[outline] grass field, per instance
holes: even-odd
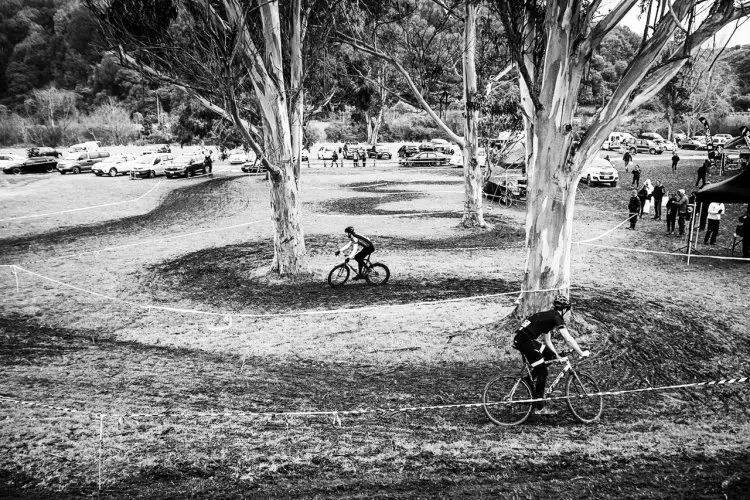
[[[747,384],[609,396],[600,423],[579,425],[560,401],[537,422],[505,430],[491,424],[479,407],[333,415],[284,415],[289,412],[367,410],[478,402],[485,382],[496,373],[516,373],[520,358],[510,347],[512,307],[524,270],[524,205],[508,208],[486,202],[487,230],[461,230],[462,178],[457,169],[405,170],[385,161],[367,169],[306,169],[301,180],[306,240],[313,277],[305,283],[280,283],[265,276],[272,252],[268,190],[264,180],[218,164],[213,176],[171,181],[43,175],[5,176],[0,191],[0,220],[60,211],[57,215],[0,221],[0,263],[19,268],[0,267],[0,393],[2,397],[82,411],[78,413],[0,400],[0,496],[38,498],[101,497],[372,497],[747,498],[750,487],[750,392]],[[572,265],[573,332],[595,355],[583,364],[610,391],[749,375],[747,262],[675,256],[685,240],[666,235],[665,221],[640,220],[636,232],[624,230],[630,179],[623,170],[619,188],[579,186],[574,241],[596,238],[597,247],[574,243]],[[346,225],[354,225],[379,246],[372,260],[388,263],[392,275],[387,287],[377,288],[358,282],[333,290],[325,282]],[[666,157],[645,164],[641,180],[662,178],[669,190],[691,187],[699,160],[688,160],[675,176]],[[729,206],[716,247],[697,246],[704,255],[730,256],[731,232],[744,207]]]

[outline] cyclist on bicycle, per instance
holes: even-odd
[[[363,270],[365,266],[365,260],[370,254],[374,252],[375,248],[371,240],[362,235],[356,233],[351,225],[345,229],[345,233],[348,237],[349,241],[346,245],[335,252],[337,256],[351,246],[353,247],[350,255],[346,259],[347,263],[352,258],[358,262],[358,274],[352,280],[357,280],[363,278]],[[361,248],[358,253],[358,248]]]
[[[551,340],[552,332],[556,330],[575,351],[582,357],[588,357],[591,352],[582,350],[576,341],[567,330],[563,317],[566,312],[571,309],[571,305],[566,295],[558,295],[553,299],[553,309],[533,314],[525,319],[516,332],[513,342],[513,347],[521,352],[531,367],[532,377],[537,379],[535,390],[536,398],[543,398],[548,372],[546,361],[560,358]],[[544,402],[537,402],[536,407],[540,409],[544,408]],[[536,340],[540,335],[544,335],[544,344]]]

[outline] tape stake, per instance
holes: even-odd
[[[13,275],[15,280],[16,288],[17,293],[20,292],[20,289],[18,276],[16,266],[11,266],[11,271]]]
[[[231,314],[226,314],[222,320],[224,324],[222,326],[221,324],[207,327],[208,331],[216,332],[225,331],[231,329],[233,325],[233,318]]]

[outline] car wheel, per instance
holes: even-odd
[[[78,167],[76,167],[73,169],[73,173],[76,174],[80,174],[80,168]]]
[[[655,155],[657,154],[656,149],[652,148],[650,148],[649,151],[650,154]]]
[[[156,174],[154,170],[150,170],[148,174],[148,177],[151,178],[155,178]]]
[[[21,169],[19,167],[15,167],[12,169],[12,173],[16,175],[22,174],[21,173]]]
[[[111,177],[115,177],[117,176],[117,172],[116,168],[111,168],[108,173],[109,176]]]
[[[618,183],[619,182],[615,181],[611,183],[612,187],[617,187]]]
[[[47,166],[46,168],[46,172],[49,173],[50,173],[55,170],[55,168],[51,166]]]

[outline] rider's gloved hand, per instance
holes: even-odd
[[[340,251],[338,249],[335,253],[336,256],[339,256],[340,255]]]
[[[345,259],[345,263],[348,263],[350,259],[347,257]]]
[[[586,358],[590,356],[590,354],[591,354],[589,350],[584,350],[586,351],[582,351],[581,356],[582,358]]]

